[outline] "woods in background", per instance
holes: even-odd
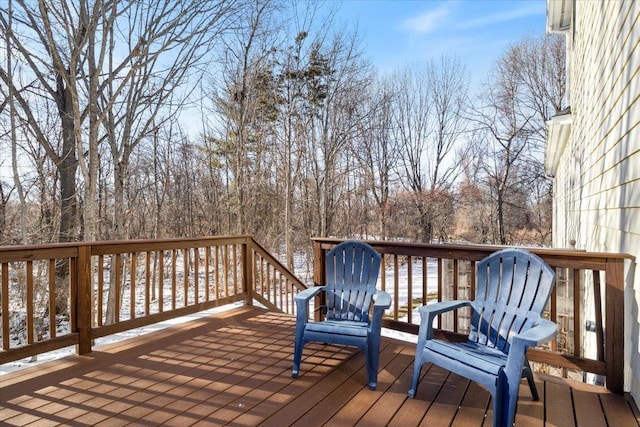
[[[175,1],[38,1],[11,0],[1,7],[0,130],[0,244],[238,234],[250,233],[293,265],[293,251],[307,248],[310,237],[341,236],[429,241],[461,240],[476,243],[551,244],[551,183],[543,174],[545,121],[565,107],[564,40],[557,36],[527,37],[507,47],[479,92],[469,86],[469,71],[462,58],[447,57],[409,64],[387,75],[378,73],[361,51],[358,34],[319,14],[316,4],[273,0],[191,1],[188,8]]]

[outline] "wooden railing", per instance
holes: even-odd
[[[254,301],[271,309],[295,313],[294,296],[306,286],[249,235],[190,239],[146,240],[0,247],[0,364],[72,345],[82,354],[91,352],[93,339],[239,301],[252,305]],[[631,255],[530,248],[557,271],[557,284],[545,314],[559,325],[560,335],[547,348],[529,349],[529,360],[559,367],[564,370],[587,372],[606,376],[606,385],[611,391],[621,392],[623,388],[625,260],[634,261]],[[500,247],[493,246],[441,244],[416,244],[396,242],[368,241],[384,258],[385,269],[380,279],[380,286],[392,295],[393,303],[384,320],[385,327],[416,334],[418,328],[417,307],[431,300],[472,299],[475,292],[475,263]],[[460,338],[468,329],[468,313],[460,309],[456,314],[439,318],[441,333],[452,339]],[[341,239],[314,239],[314,283],[324,284],[324,254]],[[584,354],[585,328],[586,320],[594,325],[596,354],[592,358]],[[593,296],[593,306],[586,307],[582,295],[588,289]]]
[[[78,354],[90,353],[94,339],[173,318],[239,301],[251,304],[255,301],[272,309],[294,313],[293,297],[305,286],[278,261],[249,236],[232,236],[192,239],[149,240],[0,247],[0,329],[1,339],[0,364],[76,344]]]
[[[563,370],[585,372],[606,376],[606,388],[616,392],[623,392],[624,352],[624,278],[625,260],[633,261],[635,257],[625,254],[602,253],[534,248],[526,248],[538,255],[556,270],[556,284],[545,315],[560,326],[558,336],[547,348],[528,349],[528,357],[532,361],[555,366]],[[384,258],[385,269],[380,278],[380,287],[391,294],[393,303],[382,326],[416,334],[419,323],[416,307],[426,304],[431,300],[473,299],[475,292],[475,263],[503,246],[440,244],[417,244],[383,241],[368,241]],[[465,309],[438,318],[438,327],[443,335],[451,339],[461,339],[468,332],[469,314]],[[342,240],[338,239],[314,239],[314,284],[325,284],[323,264],[325,253]],[[595,326],[595,341],[596,353],[593,358],[584,355],[585,321]],[[584,300],[585,288],[593,294],[593,307],[585,307]]]

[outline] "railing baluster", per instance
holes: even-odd
[[[234,292],[234,296],[243,291],[242,290],[238,288],[241,283],[239,279],[239,271],[238,273],[239,267],[237,261],[237,253],[238,247],[237,245],[233,245],[231,246],[232,250],[232,258],[233,274]]]
[[[204,297],[207,302],[211,300],[210,295],[210,276],[209,278],[210,270],[210,255],[211,251],[210,246],[205,246],[204,263],[204,279],[205,293]]]
[[[407,287],[407,318],[409,323],[411,323],[412,316],[413,312],[413,306],[412,308],[413,302],[412,290],[413,276],[413,257],[408,255],[407,260],[407,268],[408,268],[407,272],[408,276]]]
[[[223,298],[231,295],[229,288],[229,264],[228,245],[224,245],[223,248],[223,284],[224,288],[223,293]]]
[[[595,327],[597,354],[597,360],[605,361],[604,337],[603,330],[603,314],[601,296],[601,292],[600,271],[594,269],[593,274],[594,298],[595,315],[596,329]]]
[[[394,303],[393,304],[394,310],[393,317],[395,321],[398,321],[399,303],[399,262],[398,255],[394,255],[394,280],[393,289],[394,289],[392,298]]]
[[[182,250],[183,256],[183,297],[184,299],[183,306],[186,307],[189,305],[189,277],[190,273],[189,262],[189,258],[190,252],[188,248]]]
[[[27,315],[26,321],[27,329],[27,340],[28,344],[34,343],[34,334],[35,330],[34,317],[34,295],[33,268],[33,261],[27,261],[25,266],[26,280],[26,299],[25,303]]]
[[[171,283],[171,301],[172,305],[171,306],[172,310],[175,310],[177,305],[177,249],[173,249],[171,252],[171,260],[172,264],[171,269],[172,267],[171,274],[172,272]]]
[[[158,253],[159,262],[158,265],[158,285],[157,283],[158,289],[158,312],[161,313],[164,311],[164,251],[160,250]]]
[[[198,304],[200,300],[199,291],[200,293],[199,284],[199,269],[200,253],[199,248],[195,247],[194,250],[194,258],[193,262],[194,266],[193,271],[194,269],[194,304]]]
[[[116,323],[120,321],[121,295],[122,266],[122,258],[121,254],[115,254],[115,263],[112,263],[112,267],[115,271],[115,291],[114,320]],[[113,275],[113,269],[112,272]]]
[[[104,300],[103,302],[104,282],[104,255],[98,255],[98,288],[97,292],[98,294],[97,325],[102,327],[103,323],[103,308]]]
[[[583,324],[582,326],[581,305],[581,299],[580,291],[581,287],[580,270],[576,269],[572,269],[573,279],[573,331],[574,335],[573,344],[573,355],[580,357],[582,356],[581,345]]]
[[[78,293],[77,295],[78,271],[79,265],[77,256],[63,260],[68,267],[66,278],[67,282],[66,286],[70,294],[70,305],[69,309],[70,321],[70,331],[78,331],[77,317],[78,315]]]
[[[150,290],[153,285],[151,282],[151,252],[146,250],[145,255],[145,306],[144,310],[145,316],[149,316],[150,312]]]
[[[272,297],[271,302],[275,304],[276,304],[277,298],[277,272],[275,268],[271,265],[270,264],[271,276],[271,283],[270,288],[272,292]]]
[[[460,299],[458,293],[459,295],[459,269],[458,260],[454,258],[453,263],[453,283],[452,296],[452,300],[456,300]],[[457,333],[459,331],[458,327],[459,323],[459,317],[461,314],[459,309],[453,313],[453,331]]]
[[[555,323],[557,323],[557,298],[558,286],[556,286],[551,294],[550,299],[550,320]],[[558,351],[557,337],[550,341],[550,346],[551,350],[555,352]],[[558,276],[556,267],[556,269],[557,278]]]
[[[380,254],[382,255],[381,264],[381,273],[380,271],[381,277],[381,290],[386,292],[386,259],[387,259],[385,254]]]
[[[220,287],[219,275],[220,265],[219,259],[220,247],[216,245],[214,252],[213,269],[214,267],[214,287],[215,299],[219,299],[222,298]]]
[[[439,302],[443,301],[443,294],[444,290],[443,279],[444,281],[443,275],[443,271],[442,258],[438,258],[437,261],[437,301]],[[438,316],[437,319],[438,329],[442,329],[442,316]]]
[[[10,340],[9,319],[10,315],[9,308],[9,270],[7,261],[1,264],[1,271],[2,275],[1,279],[2,299],[1,305],[3,314],[2,319],[2,347],[4,351],[9,350],[10,346]]]
[[[470,281],[470,293],[469,297],[470,301],[475,299],[476,291],[476,277],[475,272],[477,268],[477,262],[475,261],[470,261],[470,271],[471,269],[470,276],[471,280]]]
[[[48,263],[48,282],[49,304],[49,321],[50,327],[49,331],[51,339],[57,337],[56,311],[56,304],[55,281],[56,277],[55,272],[55,259],[50,259]]]
[[[131,253],[130,268],[130,303],[129,301],[130,309],[130,319],[134,319],[136,317],[135,313],[136,289],[136,282],[137,260],[137,252]]]
[[[426,257],[422,257],[422,305],[426,305],[428,300],[428,258]],[[409,323],[413,323],[412,321]]]

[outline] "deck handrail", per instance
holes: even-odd
[[[556,270],[557,282],[546,312],[548,317],[559,324],[559,337],[546,348],[529,349],[528,356],[531,361],[552,365],[565,370],[575,370],[605,376],[607,389],[621,394],[624,384],[624,311],[625,261],[635,262],[633,255],[618,253],[598,253],[573,250],[526,247]],[[413,334],[417,334],[419,322],[413,322],[414,300],[418,298],[417,305],[428,304],[428,265],[430,261],[437,270],[433,275],[437,278],[435,299],[439,301],[451,299],[473,299],[475,291],[475,263],[504,246],[448,243],[429,244],[370,240],[369,244],[382,254],[388,268],[381,275],[381,287],[392,295],[393,303],[390,314],[384,321],[383,326]],[[583,287],[591,287],[594,297],[594,301],[596,358],[586,357],[583,353],[584,325],[586,308],[580,298],[561,296],[562,291],[574,296],[582,295]],[[325,253],[344,239],[317,238],[312,240],[314,245],[314,284],[319,285],[324,283],[324,270],[318,266],[323,265]],[[450,339],[465,339],[465,312],[459,311],[447,319],[438,318],[438,326],[442,335]],[[398,273],[400,263],[405,263],[407,271],[407,282],[406,297],[400,294]],[[421,274],[415,274],[413,265],[416,261],[422,268]],[[407,312],[406,320],[400,319],[399,312]],[[417,282],[421,289],[414,291]],[[560,308],[562,302],[567,310]],[[604,290],[604,305],[601,297]]]
[[[250,305],[255,302],[274,310],[295,314],[294,295],[307,286],[249,235],[193,238],[71,243],[0,247],[0,364],[74,345],[78,354],[90,353],[94,339],[131,329],[239,301]],[[605,376],[607,388],[619,393],[623,388],[624,353],[624,315],[625,262],[636,260],[632,255],[542,248],[527,248],[541,257],[558,272],[558,284],[549,304],[548,317],[567,330],[563,336],[566,342],[554,341],[549,348],[529,349],[530,360]],[[393,304],[384,321],[385,327],[416,334],[418,326],[414,319],[414,305],[426,304],[431,297],[441,300],[473,297],[475,263],[503,246],[460,244],[427,244],[386,241],[368,241],[384,258],[386,267],[381,277],[381,286],[392,295]],[[324,284],[324,254],[343,239],[314,239],[314,284]],[[440,319],[439,327],[444,335],[452,339],[459,338],[465,327],[465,314],[461,312],[450,318]],[[585,320],[594,320],[596,357],[587,357],[582,353]],[[580,298],[561,296],[561,290],[579,296],[585,286],[594,293],[594,319],[586,319],[584,305]],[[68,301],[67,331],[59,333],[58,298]],[[406,270],[408,289],[399,289],[401,265]],[[28,344],[18,346],[11,339],[20,333]],[[438,283],[430,283],[428,268],[434,268]],[[121,297],[108,301],[109,288]],[[17,299],[24,305],[18,310],[13,309]],[[25,319],[15,319],[18,313]]]
[[[0,308],[0,364],[74,345],[79,355],[91,352],[94,339],[239,301],[251,305],[255,301],[272,309],[292,313],[294,309],[293,296],[306,286],[249,235],[212,237],[50,244],[0,247],[0,292],[2,296]],[[11,339],[21,333],[26,345],[15,345]],[[65,314],[57,316],[61,299],[68,306]],[[62,321],[70,323],[64,332],[58,332],[58,324]],[[109,290],[119,297],[109,298]],[[14,304],[23,306],[15,311]]]

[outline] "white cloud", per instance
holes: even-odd
[[[438,8],[409,19],[404,20],[402,24],[402,28],[411,32],[422,34],[430,33],[434,31],[443,24],[444,19],[450,14],[450,10],[445,3]]]
[[[534,3],[526,6],[511,10],[507,10],[482,16],[472,19],[459,21],[455,26],[455,29],[462,30],[467,30],[486,26],[506,22],[517,19],[543,14],[545,13],[545,8],[541,7],[539,3]]]

